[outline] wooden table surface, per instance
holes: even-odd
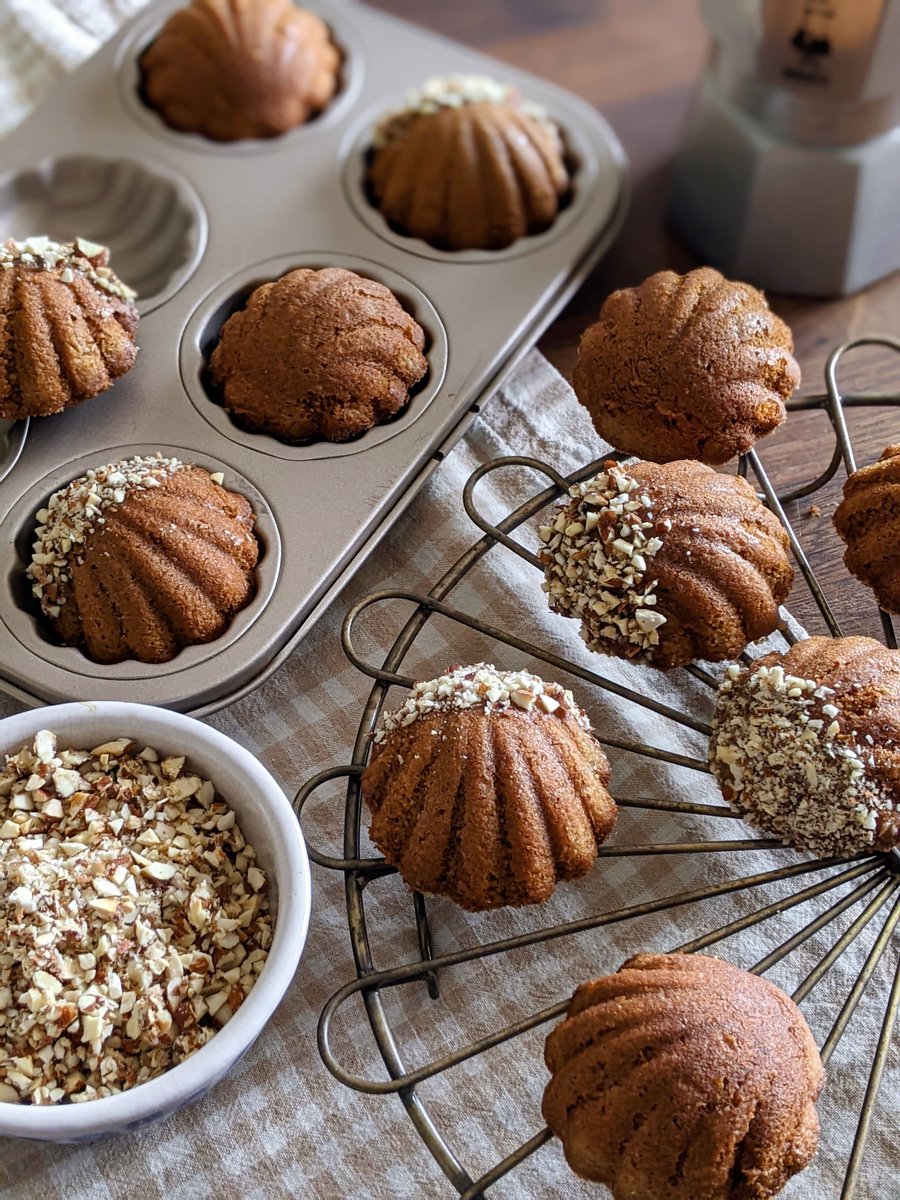
[[[423,3],[412,0],[368,0],[373,6],[410,19],[567,87],[602,111],[622,141],[631,163],[633,197],[625,225],[614,246],[565,311],[540,340],[542,351],[570,378],[580,332],[596,316],[603,298],[616,287],[635,285],[654,271],[666,268],[684,272],[699,261],[667,231],[664,218],[670,164],[680,138],[695,85],[708,51],[708,36],[699,16],[699,0],[455,0]],[[856,295],[832,301],[816,301],[769,294],[770,305],[792,326],[803,377],[800,393],[823,393],[825,361],[834,345],[866,333],[900,334],[900,275],[895,275]],[[787,509],[844,633],[882,634],[871,593],[848,576],[841,561],[842,547],[829,519],[840,497],[843,474],[812,499],[793,503]],[[820,413],[798,413],[760,445],[761,459],[780,490],[812,480],[829,462],[835,441],[826,417]],[[886,350],[861,349],[848,356],[839,379],[846,392],[900,392],[900,357]],[[900,411],[882,408],[851,411],[849,424],[858,463],[872,461],[891,441],[900,441]],[[812,633],[826,630],[802,580],[795,588],[789,605]]]

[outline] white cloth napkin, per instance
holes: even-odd
[[[0,1185],[2,1196],[54,1200],[130,1198],[249,1200],[310,1196],[318,1200],[445,1197],[455,1194],[422,1144],[397,1097],[365,1097],[342,1086],[323,1068],[315,1046],[316,1021],[327,997],[353,976],[342,876],[314,868],[314,916],[301,970],[274,1018],[247,1057],[209,1096],[162,1124],[134,1135],[76,1148],[0,1140]],[[479,535],[461,508],[462,485],[477,466],[500,455],[529,454],[570,472],[604,451],[567,385],[535,351],[486,410],[364,567],[286,664],[255,692],[210,721],[253,751],[292,794],[312,773],[348,760],[369,684],[342,656],[339,634],[343,613],[363,593],[386,588],[428,589]],[[816,881],[816,875],[682,907],[441,972],[441,998],[431,1001],[420,983],[384,994],[405,1062],[411,1068],[563,999],[583,980],[614,969],[632,952],[673,947]],[[608,858],[541,908],[468,916],[441,899],[428,901],[436,954],[799,862],[793,851]],[[542,1127],[540,1102],[545,1080],[542,1027],[420,1086],[417,1093],[474,1179]],[[635,688],[683,712],[709,715],[710,691],[681,671],[670,676],[588,655],[572,622],[548,613],[535,570],[500,546],[450,595],[451,604]],[[138,4],[7,0],[0,19],[0,115],[22,115],[58,70],[73,65]],[[890,981],[885,962],[832,1061],[820,1111],[824,1133],[818,1158],[783,1193],[794,1200],[838,1197]],[[569,679],[602,735],[705,757],[703,737],[641,707]],[[487,659],[507,668],[525,664],[552,678],[547,667],[436,617],[413,648],[403,670],[424,678],[455,662]],[[394,875],[369,885],[366,902],[373,951],[379,968],[416,959],[412,900]],[[612,750],[613,790],[618,797],[673,797],[713,803],[720,799],[705,775]],[[615,840],[620,845],[753,837],[739,821],[623,809]],[[558,1143],[550,1143],[489,1192],[490,1198],[574,1198],[599,1194],[569,1174]],[[858,1200],[897,1194],[896,1048],[870,1139]],[[871,943],[866,936],[844,954],[803,1006],[819,1042],[826,1035]],[[824,909],[816,900],[712,948],[743,966],[751,965]],[[354,1001],[334,1024],[334,1044],[344,1065],[373,1079],[385,1076],[360,1003]],[[341,785],[330,785],[309,805],[304,830],[313,844],[339,854],[343,814]],[[479,493],[482,510],[500,517],[544,483],[522,470],[490,476]],[[357,639],[371,661],[379,661],[410,610],[407,604],[371,611]],[[826,928],[768,975],[792,991],[831,944]],[[16,707],[2,701],[0,716]]]

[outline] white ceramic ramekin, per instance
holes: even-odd
[[[0,1135],[70,1143],[131,1131],[169,1115],[203,1095],[229,1071],[256,1039],[292,981],[305,943],[310,913],[310,874],[305,847],[297,819],[279,785],[253,755],[226,736],[188,716],[147,705],[115,702],[81,702],[41,708],[0,720],[0,756],[30,742],[38,730],[49,729],[57,735],[61,746],[90,748],[112,738],[130,737],[165,754],[184,754],[198,774],[210,780],[235,813],[269,880],[269,893],[276,916],[273,943],[257,983],[232,1019],[200,1050],[159,1077],[114,1096],[79,1103],[42,1106],[0,1103]]]

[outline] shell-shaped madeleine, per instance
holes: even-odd
[[[654,274],[637,287],[615,291],[604,302],[598,320],[583,333],[573,380],[577,396],[589,413],[599,434],[619,450],[658,462],[692,458],[718,465],[745,451],[786,419],[785,401],[801,382],[790,329],[769,307],[764,295],[748,284],[726,280],[718,271],[704,267],[682,276],[668,270]]]
[[[725,797],[755,828],[801,848],[825,856],[891,849],[900,844],[900,652],[867,637],[811,637],[798,642],[785,653],[765,655],[745,670],[730,666],[717,698],[709,750],[710,768]]]
[[[324,22],[316,15],[295,5],[291,0],[196,0],[172,14],[141,59],[143,96],[171,127],[221,141],[273,137],[304,123],[324,109],[337,90],[341,58]]]
[[[880,607],[891,613],[900,613],[900,444],[886,447],[878,461],[855,471],[844,484],[842,500],[833,517],[835,528],[847,547],[843,560],[850,572],[873,591]]]
[[[580,620],[584,641],[593,650],[639,661],[666,670],[697,660],[720,661],[738,656],[748,644],[773,632],[778,624],[778,608],[788,595],[793,577],[786,534],[777,518],[758,499],[752,487],[740,477],[721,474],[692,459],[664,464],[649,462],[620,465],[610,460],[601,474],[570,489],[570,502],[556,511],[554,522],[540,528],[540,557],[546,571],[544,587],[552,610]]]
[[[407,884],[416,890],[446,896],[470,911],[544,902],[559,881],[581,877],[594,864],[598,846],[609,836],[616,822],[616,806],[608,792],[609,764],[568,692],[528,676],[514,702],[476,700],[463,708],[442,699],[450,685],[435,680],[436,705],[424,705],[408,723],[406,709],[377,745],[362,778],[362,792],[373,816],[369,833],[388,863],[396,867]],[[477,668],[459,668],[444,679],[452,680],[465,672],[477,672]],[[489,683],[491,695],[504,686]]]
[[[28,570],[34,593],[61,642],[82,647],[91,658],[108,664],[128,659],[159,663],[171,660],[184,646],[211,641],[224,632],[234,614],[248,603],[255,591],[255,570],[259,549],[253,530],[255,518],[247,498],[226,490],[203,469],[171,459],[145,458],[114,464],[75,481],[54,495],[49,507],[39,513],[34,556]]]
[[[239,424],[295,443],[321,438],[337,442],[352,438],[399,412],[408,403],[411,389],[426,375],[425,333],[386,286],[341,268],[310,269],[301,268],[255,290],[244,309],[230,316],[209,362],[213,381],[221,390],[225,406]]]
[[[568,1163],[579,1176],[606,1184],[615,1200],[762,1200],[777,1195],[789,1178],[808,1165],[817,1149],[819,1124],[814,1105],[825,1079],[817,1047],[798,1007],[773,984],[721,960],[700,955],[642,954],[627,961],[616,973],[582,985],[575,992],[564,1021],[549,1034],[544,1055],[552,1077],[543,1096],[543,1115],[551,1130],[560,1137]]]
[[[14,420],[56,414],[111,387],[115,378],[129,371],[138,351],[134,339],[139,320],[132,293],[109,269],[107,249],[81,240],[60,245],[42,237],[0,245],[0,417]]]
[[[374,151],[367,178],[374,202],[389,223],[409,235],[448,250],[501,249],[525,236],[546,230],[554,221],[570,186],[559,132],[549,121],[531,115],[521,104],[511,101],[464,103],[435,112],[400,117],[395,132],[389,131],[384,145]]]

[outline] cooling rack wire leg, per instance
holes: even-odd
[[[856,461],[845,416],[843,400],[837,380],[837,369],[843,355],[857,348],[869,346],[881,346],[900,353],[900,341],[884,336],[867,335],[845,343],[835,349],[829,357],[826,367],[827,404],[830,417],[836,433],[837,447],[848,475],[856,471]],[[891,648],[897,648],[896,636],[891,616],[884,609],[878,609],[886,643]]]
[[[762,489],[768,506],[779,519],[787,534],[793,555],[803,575],[807,585],[832,636],[842,637],[841,629],[810,565],[805,553],[787,516],[775,490],[769,479],[755,450],[748,452],[747,458]]]
[[[433,958],[432,942],[425,898],[421,893],[415,892],[413,896],[420,956],[423,961],[427,961]],[[428,970],[424,976],[429,997],[434,1000],[439,998],[439,986],[437,974],[434,970]]]
[[[553,1135],[549,1129],[545,1128],[514,1151],[478,1180],[462,1194],[461,1200],[479,1200],[485,1190],[520,1164],[533,1153],[552,1139]]]
[[[317,849],[307,838],[306,843],[308,853],[313,862],[324,868],[344,872],[360,872],[371,876],[393,873],[394,869],[386,866],[383,858],[336,858]],[[358,779],[364,768],[358,764],[351,764],[322,771],[306,782],[297,792],[293,802],[293,808],[299,820],[307,803],[320,786],[329,781],[340,778]]]

